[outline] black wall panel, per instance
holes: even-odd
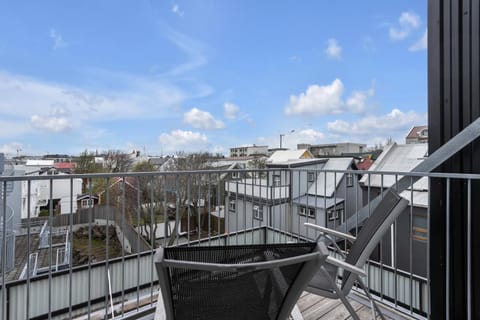
[[[433,152],[480,116],[480,0],[428,0],[428,65],[429,153]],[[445,180],[434,179],[431,183],[430,216],[430,262],[432,319],[445,319],[448,311],[451,319],[467,319],[468,282],[467,277],[467,227],[472,229],[472,250],[471,311],[472,319],[480,319],[480,222],[480,183],[472,182],[472,199],[471,203],[472,215],[471,226],[467,224],[468,194],[466,181],[452,180],[450,186],[451,193],[447,196]],[[480,142],[477,140],[436,170],[442,172],[467,173],[480,173]],[[450,221],[446,222],[447,204],[451,216]],[[447,275],[447,249],[450,257],[449,262],[450,267]],[[446,237],[449,232],[451,238],[447,245]]]

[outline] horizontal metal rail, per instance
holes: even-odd
[[[112,271],[113,298],[123,313],[127,313],[125,297],[137,303],[136,309],[140,312],[140,297],[148,293],[152,299],[157,291],[157,277],[154,264],[154,252],[160,246],[201,246],[280,243],[315,240],[322,230],[305,228],[304,223],[318,225],[344,233],[350,232],[349,239],[353,242],[362,225],[358,212],[362,209],[370,213],[374,205],[374,199],[389,187],[387,180],[394,186],[401,179],[408,182],[402,196],[409,201],[409,205],[376,249],[365,269],[366,284],[376,299],[390,304],[408,315],[429,318],[429,268],[428,249],[430,238],[428,201],[429,197],[428,182],[433,177],[447,182],[460,181],[470,196],[472,182],[480,179],[479,174],[464,174],[322,169],[323,161],[309,167],[256,169],[173,171],[168,172],[116,173],[0,177],[0,184],[5,185],[19,180],[14,186],[23,188],[20,193],[10,193],[0,200],[0,208],[11,207],[13,194],[20,194],[22,198],[16,202],[29,204],[15,209],[16,222],[10,227],[2,223],[0,233],[1,249],[9,252],[13,249],[26,253],[26,259],[15,261],[13,271],[1,273],[0,294],[1,320],[26,317],[55,316],[69,317],[75,314],[88,314],[99,308],[108,313],[111,302],[106,279],[107,269]],[[96,196],[95,205],[84,209],[76,208],[77,197],[72,188],[77,178],[89,183],[83,189],[86,195]],[[33,181],[47,181],[46,197],[37,203],[47,203],[48,216],[41,218],[35,216],[40,210],[36,206],[38,194],[32,191]],[[54,180],[69,180],[69,190],[55,190]],[[62,239],[62,251],[56,251],[60,244],[54,243],[54,234],[67,234]],[[54,206],[69,205],[71,213],[60,215]],[[338,245],[346,253],[349,249],[349,241],[339,240]],[[354,228],[343,227],[347,219],[355,222]],[[43,242],[39,234],[41,219],[45,235]],[[16,236],[15,242],[7,242],[9,231]],[[417,185],[419,178],[427,177],[427,184]],[[370,181],[375,175],[380,182],[374,186]],[[7,221],[6,210],[2,210],[1,221]],[[53,198],[57,191],[64,199]],[[36,255],[35,264],[27,258]],[[449,188],[445,202],[452,196]],[[468,210],[469,219],[475,213]],[[2,257],[2,267],[8,263]]]

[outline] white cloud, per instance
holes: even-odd
[[[350,139],[368,142],[379,136],[396,138],[398,142],[402,142],[404,137],[412,126],[426,123],[426,114],[419,114],[413,111],[405,112],[398,109],[394,109],[387,114],[379,116],[368,116],[356,121],[350,122],[339,120],[334,121],[327,124],[328,131],[332,134],[347,137]]]
[[[290,115],[304,114],[311,115],[320,115],[340,113],[343,103],[341,98],[344,90],[343,82],[339,79],[335,79],[330,85],[320,86],[315,84],[308,87],[305,93],[302,93],[297,96],[293,95],[290,96],[290,100],[285,109],[285,114]]]
[[[398,20],[398,25],[389,28],[389,35],[391,39],[396,41],[406,39],[404,38],[408,37],[412,30],[417,29],[420,25],[420,18],[415,12],[411,11],[405,11],[407,12],[402,12]]]
[[[414,29],[418,27],[420,24],[420,19],[418,15],[414,12],[412,11],[407,11],[409,12],[404,12],[400,15],[399,20],[399,22],[400,26],[405,27],[409,27]]]
[[[0,72],[0,117],[4,118],[8,116],[30,122],[32,115],[39,115],[39,110],[47,110],[49,117],[70,119],[76,123],[102,121],[109,121],[121,119],[158,118],[170,116],[173,107],[177,107],[186,97],[185,93],[178,88],[162,82],[122,75],[109,76],[105,81],[113,78],[121,83],[122,90],[99,93],[63,84],[51,83],[31,78]]]
[[[413,51],[411,52],[426,50],[428,45],[428,30],[426,29],[423,35],[419,40],[409,47],[409,51]]]
[[[184,34],[172,30],[167,34],[167,38],[175,45],[188,57],[187,61],[178,65],[174,67],[165,74],[163,75],[170,76],[177,76],[206,65],[208,61],[205,54],[204,55],[205,48],[204,44]]]
[[[339,45],[337,40],[333,38],[329,38],[327,42],[327,47],[325,51],[325,52],[329,58],[336,59],[341,59],[342,49]]]
[[[195,151],[204,150],[208,148],[209,142],[207,136],[198,132],[187,131],[179,130],[174,130],[169,133],[164,133],[159,136],[159,140],[162,145],[162,150],[167,152],[184,151]]]
[[[227,119],[233,120],[237,118],[239,110],[239,107],[236,105],[230,102],[226,102],[224,105],[224,114]]]
[[[199,129],[211,130],[216,129],[221,129],[225,127],[225,124],[221,120],[217,120],[208,112],[195,108],[194,108],[184,114],[183,121],[189,124],[193,127]]]
[[[375,92],[373,88],[372,88],[366,91],[354,91],[351,95],[346,101],[346,105],[348,108],[350,112],[356,113],[360,113],[366,110],[366,103],[367,99],[375,94]]]
[[[184,12],[180,10],[179,6],[177,5],[179,4],[174,4],[172,8],[172,12],[176,14],[181,17],[184,15]]]
[[[4,144],[0,146],[0,153],[3,153],[7,155],[17,155],[17,153],[21,153],[22,149],[23,151],[23,146],[21,143],[17,142],[13,142],[5,144]]]
[[[335,79],[331,84],[322,86],[316,85],[311,85],[307,88],[306,92],[302,93],[297,96],[291,94],[289,103],[285,108],[285,113],[288,115],[307,115],[316,116],[334,114],[340,114],[346,112],[360,113],[365,110],[368,97],[374,96],[374,89],[372,88],[367,91],[354,91],[345,101],[343,100],[344,86],[340,79]]]
[[[306,143],[311,144],[318,143],[323,140],[325,136],[322,132],[314,130],[315,129],[305,129],[300,131],[296,134],[291,136],[294,136],[297,143]]]
[[[297,149],[297,144],[316,144],[320,143],[324,140],[325,136],[322,132],[310,128],[308,129],[304,129],[285,135],[282,140],[282,146],[293,150]],[[274,143],[280,143],[275,141],[274,141]]]
[[[71,129],[72,127],[70,120],[64,117],[44,117],[37,115],[33,115],[31,118],[31,124],[36,128],[42,130],[53,132],[61,132],[66,131]]]
[[[50,37],[53,41],[53,49],[55,50],[60,48],[64,48],[68,46],[68,43],[63,39],[62,35],[52,28],[50,31],[49,35]]]
[[[287,148],[292,150],[296,150],[298,144],[304,144],[302,143],[313,144],[322,143],[322,141],[325,141],[325,136],[322,132],[309,128],[305,129],[298,130],[284,134],[282,134],[282,147]],[[267,145],[271,147],[279,147],[280,139],[278,133],[277,135],[265,137],[261,136],[257,137],[256,141],[258,145]]]

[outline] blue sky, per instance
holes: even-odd
[[[230,147],[252,144],[278,146],[280,134],[296,130],[284,137],[284,146],[295,148],[297,143],[324,143],[348,141],[372,144],[383,142],[389,137],[401,143],[412,126],[426,124],[427,100],[426,1],[411,0],[407,1],[253,1],[249,0],[157,1],[113,1],[104,1],[3,1],[0,5],[0,151],[8,155],[56,153],[77,154],[84,150],[138,149],[152,155],[171,154],[177,151],[205,151],[227,153]]]

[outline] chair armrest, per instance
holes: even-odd
[[[326,257],[326,262],[348,271],[364,277],[367,275],[364,270],[355,266],[334,258],[330,256]]]
[[[316,252],[304,254],[299,256],[268,261],[263,261],[250,263],[234,264],[210,263],[179,260],[164,259],[160,263],[166,266],[180,268],[208,271],[232,271],[230,272],[242,271],[257,270],[275,268],[316,259],[322,255],[317,250]]]
[[[310,223],[304,223],[305,226],[319,231],[323,233],[342,238],[344,238],[353,242],[354,241],[356,240],[356,237],[352,236],[353,235],[348,234],[321,226]]]

